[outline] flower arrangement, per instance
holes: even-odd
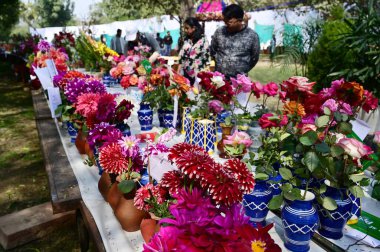
[[[93,149],[96,147],[104,147],[112,143],[116,143],[119,139],[121,139],[122,135],[121,131],[114,126],[115,125],[110,125],[109,123],[101,122],[100,124],[96,124],[89,132],[87,138],[87,140],[91,149]]]
[[[195,188],[191,190],[181,189],[175,196],[175,203],[169,207],[173,218],[165,218],[159,222],[166,225],[161,227],[160,231],[156,234],[148,244],[144,244],[144,251],[235,251],[239,250],[244,251],[254,251],[258,248],[270,251],[281,251],[280,247],[275,244],[268,233],[273,224],[263,228],[255,229],[249,222],[249,218],[245,216],[241,204],[232,204],[230,208],[220,207],[216,207],[209,198],[203,194],[201,190]]]
[[[246,149],[250,147],[253,143],[249,135],[245,132],[234,131],[233,135],[227,136],[227,139],[223,140],[224,146],[224,148],[227,154],[232,157],[242,155],[245,153]]]
[[[51,59],[53,60],[58,71],[67,71],[67,66],[66,61],[67,63],[68,58],[67,54],[60,49],[57,49],[51,46],[48,42],[44,41],[40,41],[37,47],[38,47],[39,51],[34,56],[32,65],[36,67],[46,67],[46,60]]]
[[[55,76],[53,78],[53,82],[54,86],[58,87],[63,91],[65,90],[66,86],[72,79],[77,78],[89,78],[90,76],[74,70],[71,70],[67,72],[60,72]]]
[[[101,94],[106,93],[106,89],[102,82],[97,79],[93,78],[73,78],[67,84],[64,93],[67,98],[68,101],[72,103],[76,103],[77,102],[77,98],[82,94],[87,93],[96,93]]]
[[[76,51],[75,48],[75,40],[74,35],[73,33],[60,31],[57,35],[57,33],[54,34],[54,38],[52,42],[53,46],[57,48],[63,48],[67,54],[69,58],[69,60],[73,61],[73,58]]]
[[[286,139],[283,148],[294,157],[292,167],[278,169],[283,179],[288,181],[287,186],[282,187],[285,194],[274,198],[279,208],[283,196],[292,199],[300,197],[299,190],[292,186],[299,186],[302,180],[306,181],[305,186],[307,191],[310,185],[308,181],[312,178],[319,179],[329,179],[331,187],[346,188],[356,197],[364,196],[360,185],[366,184],[367,180],[363,174],[361,160],[369,158],[373,150],[353,137],[352,125],[350,121],[354,119],[360,108],[369,111],[377,106],[378,101],[373,95],[356,82],[348,82],[342,79],[333,81],[331,87],[322,90],[318,93],[312,93],[313,83],[309,83],[306,77],[292,77],[281,85],[282,91],[287,92],[285,96],[287,100],[283,111],[289,119],[287,127],[291,136]],[[329,210],[334,210],[337,203],[328,197],[318,198],[322,206]],[[325,186],[323,184],[315,193],[324,192]]]
[[[162,186],[168,188],[170,194],[175,195],[182,187],[193,188],[198,187],[205,193],[209,194],[215,204],[227,207],[242,200],[243,194],[251,192],[254,185],[254,180],[253,175],[248,169],[246,165],[237,159],[231,159],[226,161],[223,165],[215,162],[201,147],[192,145],[185,143],[175,144],[170,150],[168,157],[170,161],[174,163],[178,167],[178,171],[171,171],[165,174],[161,181]]]

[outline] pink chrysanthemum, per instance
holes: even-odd
[[[77,113],[85,117],[89,117],[89,115],[96,113],[98,108],[98,102],[100,98],[100,95],[96,93],[85,93],[83,94],[82,94],[78,97],[76,105],[76,113]]]
[[[128,161],[123,154],[121,146],[116,143],[112,143],[112,144],[106,146],[102,148],[101,149],[99,156],[99,161],[105,172],[116,174],[120,174],[127,170],[128,165]]]

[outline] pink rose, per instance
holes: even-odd
[[[302,118],[302,123],[305,124],[314,124],[316,119],[319,116],[316,114],[309,114]]]
[[[223,110],[224,109],[223,106],[222,102],[218,100],[213,100],[208,103],[208,105],[209,109],[217,114],[221,113]]]
[[[353,138],[348,138],[344,137],[340,139],[339,139],[336,145],[341,147],[344,149],[345,153],[351,156],[355,160],[356,160],[369,155],[373,153],[372,149],[370,147],[365,145],[361,142]]]
[[[373,141],[378,144],[380,144],[380,131],[378,131],[374,133],[374,137]]]
[[[130,75],[134,73],[134,69],[130,66],[126,65],[122,67],[122,71],[123,75]]]
[[[259,82],[253,82],[251,86],[251,91],[253,92],[256,97],[256,98],[260,98],[260,95],[263,94],[263,85]]]
[[[338,108],[338,106],[337,102],[333,99],[329,99],[322,105],[321,109],[323,110],[326,106],[331,112],[336,112]]]
[[[282,115],[275,115],[271,113],[269,113],[262,115],[262,116],[259,120],[259,124],[263,129],[275,127],[280,127],[286,125],[288,122],[288,118],[286,115],[280,116]]]
[[[304,134],[309,131],[312,130],[312,131],[316,131],[317,129],[316,125],[312,124],[303,124],[301,128],[301,134]]]
[[[315,82],[308,82],[308,78],[300,76],[294,76],[283,82],[283,84],[281,86],[287,91],[292,93],[297,91],[302,92],[310,93],[311,92],[313,87],[315,84]]]
[[[283,103],[286,99],[286,92],[284,91],[280,91],[279,94],[279,96],[282,102],[283,100]]]
[[[231,80],[233,87],[237,90],[237,94],[242,92],[247,93],[251,91],[251,87],[252,83],[250,79],[246,76],[242,74],[238,74],[236,80],[235,78],[231,78]]]
[[[236,146],[242,144],[244,144],[247,149],[253,142],[250,138],[248,134],[245,132],[234,131],[233,135],[227,136],[227,139],[223,140],[223,143],[227,145],[231,145]]]
[[[273,96],[277,95],[278,89],[278,87],[276,83],[272,82],[268,83],[268,84],[263,86],[263,93],[269,96]]]
[[[346,103],[343,103],[341,106],[341,110],[340,108],[339,112],[349,115],[352,115],[353,114],[352,109],[350,105]]]
[[[374,97],[372,93],[367,90],[365,90],[364,93],[364,95],[366,98],[362,108],[363,108],[363,110],[367,112],[367,113],[372,110],[376,109],[378,106],[379,101],[378,98]]]

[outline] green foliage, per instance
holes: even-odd
[[[36,10],[39,14],[37,22],[38,22],[39,26],[44,27],[58,27],[65,26],[69,25],[71,20],[72,20],[74,8],[74,3],[71,2],[71,0],[36,0],[35,5]]]
[[[8,38],[8,37],[11,33],[12,29],[17,23],[19,18],[20,10],[20,1],[18,0],[1,0],[0,3],[0,29],[1,31],[0,36],[0,40]]]

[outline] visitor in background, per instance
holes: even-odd
[[[159,45],[160,49],[160,54],[163,55],[164,55],[164,45],[163,38],[160,37],[160,33],[156,33],[156,40]]]
[[[168,31],[164,38],[165,50],[165,54],[166,56],[170,56],[171,48],[173,41],[172,36],[171,36],[169,31]]]
[[[244,11],[239,5],[231,4],[224,9],[222,13],[223,15],[225,26],[218,28],[212,37],[210,51],[215,60],[215,70],[224,74],[227,78],[234,77],[238,74],[247,74],[258,63],[260,48],[259,38],[256,32],[247,26],[243,19],[244,17]]]
[[[274,34],[273,34],[272,38],[270,42],[270,58],[273,59],[275,54],[276,44],[276,38]]]
[[[152,34],[147,33],[143,32],[140,32],[134,28],[130,27],[129,27],[127,31],[126,39],[128,42],[127,44],[141,45],[145,45],[150,47],[151,48],[150,53],[153,53],[152,54],[149,59],[151,63],[155,61],[160,55],[160,47],[157,41]]]
[[[104,34],[101,34],[100,39],[101,43],[104,43],[102,44],[107,45],[107,43],[106,38]]]
[[[200,24],[197,19],[193,17],[189,17],[184,21],[185,40],[179,54],[180,59],[179,60],[180,65],[178,71],[183,71],[183,75],[190,80],[191,84],[195,84],[194,83],[197,73],[203,70],[208,67],[210,62],[209,45],[207,40],[204,35],[203,30]]]
[[[112,38],[111,43],[111,49],[115,51],[120,55],[122,55],[124,54],[125,44],[126,44],[124,39],[121,36],[122,32],[121,29],[117,29],[117,34]]]

